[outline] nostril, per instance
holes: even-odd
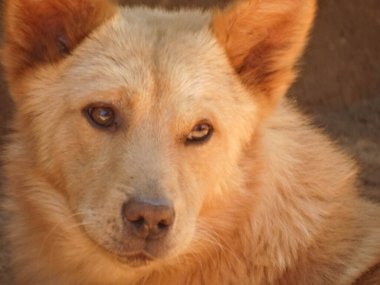
[[[157,227],[156,225],[158,231],[162,231],[163,232],[168,230],[172,224],[172,222],[170,222],[167,220],[164,220],[160,221],[157,225]]]
[[[159,230],[160,229],[164,229],[170,226],[169,225],[167,222],[159,222],[158,225]]]

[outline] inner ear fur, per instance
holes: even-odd
[[[5,3],[4,31],[3,62],[7,77],[11,81],[16,80],[27,70],[41,64],[56,62],[71,52],[89,33],[103,22],[114,14],[114,5],[105,0],[7,0]]]
[[[241,0],[224,9],[215,11],[212,22],[211,28],[218,40],[225,49],[229,60],[244,84],[258,97],[264,111],[273,108],[277,102],[286,92],[295,77],[295,65],[305,46],[314,17],[316,6],[316,0]]]

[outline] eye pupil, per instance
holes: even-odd
[[[194,135],[201,137],[205,135],[209,132],[209,129],[207,125],[203,124],[198,126],[197,126],[195,130],[194,131]]]
[[[99,121],[106,122],[112,117],[112,115],[110,111],[105,109],[96,109],[94,116],[95,114],[96,116],[99,120]]]
[[[104,128],[108,128],[114,126],[115,120],[115,114],[112,108],[106,107],[91,107],[87,109],[88,118],[89,118],[96,126]]]
[[[202,143],[207,141],[210,137],[213,131],[213,129],[211,125],[207,123],[200,123],[196,125],[188,135],[186,141],[188,143]]]

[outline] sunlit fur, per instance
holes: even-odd
[[[314,16],[315,4],[314,0],[241,0],[222,10],[207,12],[184,10],[173,12],[143,8],[121,8],[104,1],[78,0],[7,0],[6,6],[3,62],[9,85],[17,110],[12,124],[13,130],[4,153],[7,200],[3,203],[10,219],[6,226],[11,284],[65,285],[178,284],[240,284],[245,285],[296,284],[354,284],[360,277],[360,284],[379,284],[380,275],[376,273],[380,259],[380,207],[359,197],[355,185],[357,171],[354,162],[333,145],[324,134],[315,128],[283,97],[295,77],[295,65],[305,45]],[[167,237],[159,243],[154,261],[138,267],[120,261],[116,256],[123,253],[121,206],[124,202],[135,195],[167,198],[173,203],[176,214],[174,225]],[[119,117],[119,124],[115,131],[96,129],[82,113],[86,106],[100,102],[113,106]],[[185,142],[187,136],[198,122],[206,118],[213,126],[215,132],[207,143],[191,146]]]

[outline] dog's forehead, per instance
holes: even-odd
[[[70,74],[77,80],[85,81],[90,89],[112,89],[125,86],[135,94],[146,94],[150,96],[154,93],[176,92],[181,93],[181,90],[189,89],[189,83],[194,93],[198,93],[197,89],[203,86],[204,81],[217,82],[217,80],[208,80],[215,72],[225,68],[226,62],[221,48],[217,46],[216,41],[209,28],[210,14],[195,10],[171,12],[141,8],[123,8],[102,27],[89,36],[88,40],[78,49],[77,56],[80,60],[73,61],[74,68]]]

